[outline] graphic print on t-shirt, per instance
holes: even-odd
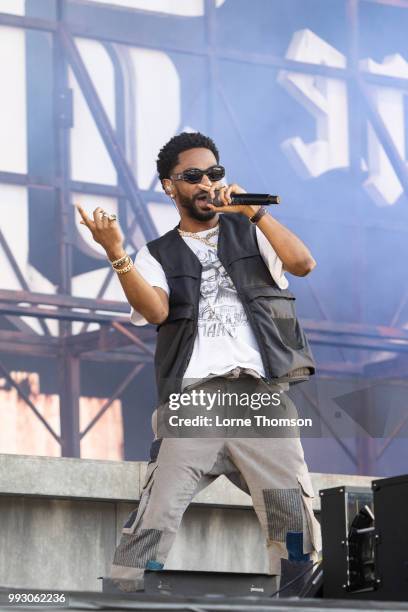
[[[200,250],[195,251],[202,266],[202,277],[200,291],[201,297],[199,305],[198,324],[199,333],[208,338],[228,335],[232,337],[236,337],[240,325],[248,325],[248,320],[244,309],[239,299],[232,281],[219,259],[214,249]]]

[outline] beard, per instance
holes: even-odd
[[[180,194],[179,195],[179,202],[182,208],[187,212],[190,217],[198,221],[207,221],[212,219],[216,216],[217,212],[212,210],[203,210],[200,206],[196,200],[197,195],[193,198],[189,198]]]

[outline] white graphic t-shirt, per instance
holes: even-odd
[[[218,234],[208,239],[215,247],[211,247],[193,237],[182,237],[186,243],[192,250],[200,261],[202,268],[198,321],[198,329],[191,357],[183,381],[184,388],[187,379],[199,379],[218,374],[224,374],[239,366],[253,370],[265,377],[265,373],[257,341],[251,328],[244,309],[231,279],[217,256]],[[150,253],[146,245],[137,252],[134,263],[136,268],[150,285],[160,287],[169,294],[169,288],[163,268]],[[256,226],[256,235],[261,255],[277,285],[282,289],[288,288],[288,282],[283,272],[282,262],[260,229]],[[136,325],[144,325],[148,323],[143,316],[132,308],[130,319]],[[203,238],[216,228],[196,233]]]

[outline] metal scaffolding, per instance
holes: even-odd
[[[164,196],[150,189],[140,189],[125,156],[123,143],[111,124],[75,42],[76,37],[88,38],[108,45],[112,43],[178,52],[204,58],[207,63],[207,120],[211,126],[215,94],[219,96],[251,161],[253,156],[225,94],[217,71],[216,60],[267,66],[344,80],[352,94],[358,96],[360,108],[368,117],[404,189],[408,193],[408,170],[367,92],[367,85],[373,84],[408,90],[408,80],[370,74],[359,69],[358,63],[359,21],[359,4],[367,2],[408,8],[408,0],[345,0],[349,37],[348,64],[345,69],[289,60],[264,53],[251,53],[217,48],[214,32],[216,13],[214,0],[205,0],[206,43],[204,51],[194,50],[182,42],[153,44],[140,39],[129,29],[121,31],[114,23],[102,23],[97,19],[82,23],[70,19],[67,9],[73,4],[81,6],[81,0],[56,0],[55,20],[0,13],[0,25],[27,30],[51,33],[53,43],[55,134],[57,156],[54,179],[50,180],[28,174],[0,171],[0,183],[41,189],[54,195],[59,219],[58,295],[31,292],[10,247],[0,229],[0,243],[19,280],[22,291],[0,290],[0,317],[5,317],[14,330],[0,329],[0,352],[18,355],[30,355],[54,359],[58,362],[61,432],[59,437],[34,406],[22,387],[15,382],[4,364],[0,363],[0,372],[61,446],[61,456],[80,456],[80,441],[108,408],[153,357],[156,330],[152,326],[134,328],[128,321],[129,304],[107,300],[103,297],[113,273],[109,266],[99,294],[93,299],[74,297],[71,290],[73,242],[69,229],[72,224],[71,192],[114,197],[129,204],[133,215],[131,223],[123,228],[126,246],[134,247],[132,239],[135,228],[140,228],[146,241],[156,238],[156,230],[145,203],[154,195],[154,201],[167,201]],[[71,180],[69,157],[69,133],[72,123],[72,97],[67,78],[68,65],[73,72],[118,175],[117,187]],[[400,304],[389,327],[340,323],[324,320],[304,320],[303,324],[312,345],[346,348],[388,352],[397,355],[387,367],[402,374],[408,373],[408,331],[396,326],[399,314],[408,300],[408,292]],[[84,431],[79,428],[80,363],[87,360],[114,363],[130,363],[134,366]],[[344,376],[355,373],[356,365],[341,360],[320,365],[320,372],[329,376]],[[36,334],[21,320],[22,315],[39,319],[43,335]],[[50,333],[45,319],[58,319],[59,333],[55,338]],[[83,322],[82,333],[72,334],[73,321]],[[359,155],[353,155],[351,168],[359,172]],[[98,331],[87,331],[89,323],[99,323]],[[97,13],[101,7],[88,5],[88,9]],[[359,465],[360,458],[353,456],[352,460]],[[320,312],[325,313],[321,303]]]

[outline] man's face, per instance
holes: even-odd
[[[215,217],[217,213],[209,208],[206,199],[200,199],[200,196],[207,196],[206,192],[196,184],[191,184],[182,180],[173,180],[172,183],[176,201],[180,209],[181,206],[180,214],[184,214],[199,221],[208,221]],[[173,169],[171,174],[178,174],[189,168],[196,168],[205,170],[218,163],[214,155],[209,149],[203,148],[194,148],[181,152],[178,157],[178,163]],[[206,185],[221,185],[220,181],[213,184],[205,174],[201,182]]]

